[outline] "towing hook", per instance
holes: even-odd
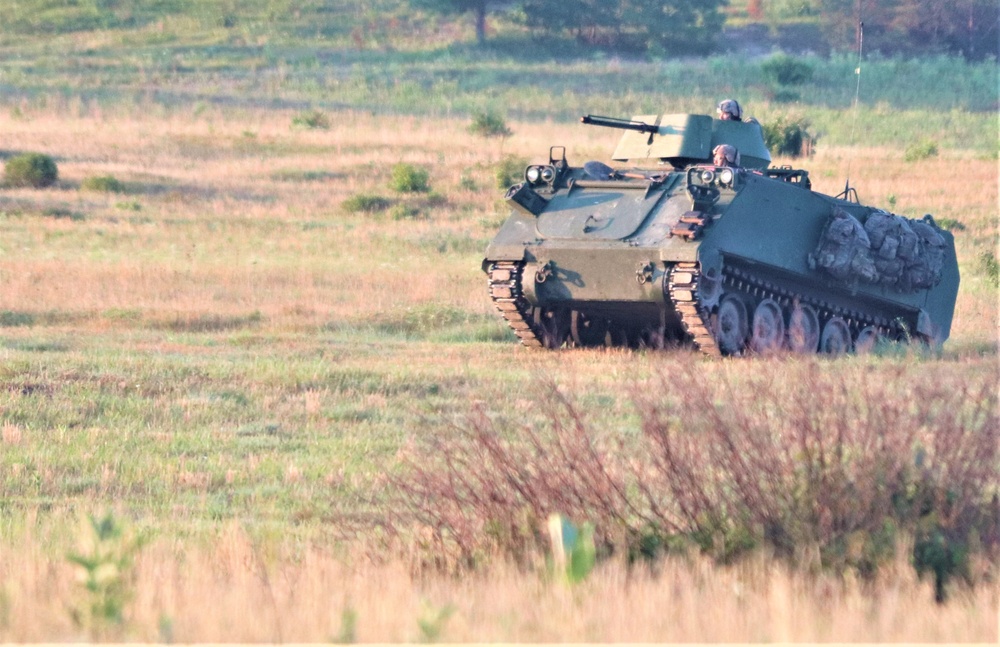
[[[642,285],[652,280],[655,268],[654,264],[650,261],[639,267],[636,271],[636,280],[639,285]]]

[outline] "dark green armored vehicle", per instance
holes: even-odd
[[[668,114],[619,119],[587,116],[581,121],[625,131],[612,159],[630,164],[617,170],[597,161],[574,167],[567,161],[564,147],[551,147],[547,163],[527,167],[524,181],[506,192],[512,213],[488,248],[483,264],[493,302],[524,345],[545,348],[601,346],[652,347],[691,345],[710,355],[737,355],[780,351],[837,353],[868,349],[880,338],[941,344],[949,335],[959,281],[953,237],[935,225],[933,218],[909,219],[859,203],[852,188],[835,198],[812,191],[807,171],[769,167],[771,159],[757,122],[722,121],[704,115]],[[727,144],[739,152],[736,164],[712,156]]]

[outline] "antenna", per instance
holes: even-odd
[[[864,26],[863,22],[859,18],[858,27],[858,63],[856,67],[855,72],[857,78],[856,87],[856,92],[853,104],[853,115],[850,142],[852,151],[854,146],[860,91],[861,69],[863,54],[863,32]],[[850,179],[851,164],[853,160],[853,152],[851,152],[848,158],[848,164],[844,191],[842,194],[846,200],[853,191],[850,186]]]

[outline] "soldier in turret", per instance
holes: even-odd
[[[742,121],[742,111],[737,101],[730,99],[725,99],[718,104],[717,109],[718,118],[721,120],[730,121]]]
[[[727,167],[738,168],[740,165],[740,156],[738,150],[734,146],[727,144],[720,144],[713,149],[713,164],[718,167]]]

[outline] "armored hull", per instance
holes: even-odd
[[[524,345],[534,347],[691,345],[713,356],[781,351],[837,353],[868,349],[880,338],[942,344],[949,334],[959,279],[953,239],[927,216],[914,221],[857,202],[812,191],[806,171],[766,168],[770,161],[757,124],[732,124],[697,115],[666,115],[633,119],[646,130],[627,130],[613,158],[646,164],[615,170],[596,162],[575,168],[551,149],[548,164],[529,167],[524,182],[507,191],[512,213],[488,248],[483,263],[492,300]],[[729,141],[743,150],[743,167],[715,166],[710,160],[712,147]]]

